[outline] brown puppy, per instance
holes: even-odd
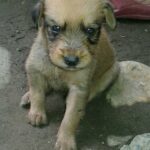
[[[45,110],[45,93],[52,89],[57,90],[68,89],[68,95],[66,99],[66,111],[58,133],[58,138],[56,144],[56,148],[59,150],[77,150],[75,139],[75,131],[77,128],[80,120],[84,113],[87,102],[91,100],[98,92],[102,92],[113,80],[117,76],[119,69],[114,54],[113,49],[107,37],[107,35],[102,25],[103,20],[106,19],[106,21],[111,28],[114,28],[116,24],[112,10],[110,6],[101,0],[43,0],[38,5],[39,10],[40,8],[38,21],[39,27],[37,37],[32,47],[26,63],[26,70],[28,78],[29,90],[22,98],[22,105],[31,102],[31,107],[28,116],[29,120],[32,125],[37,126],[48,123]]]

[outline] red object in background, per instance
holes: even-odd
[[[139,19],[150,20],[150,0],[110,0],[114,8],[116,17],[119,18],[126,18]]]

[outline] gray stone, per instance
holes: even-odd
[[[132,61],[122,61],[124,62],[120,62],[120,73],[118,78],[110,89],[107,94],[107,98],[111,103],[114,107],[122,106],[124,105],[128,105],[130,106],[138,102],[150,102],[150,67],[138,62]]]
[[[9,83],[10,79],[10,55],[8,51],[6,51],[8,50],[2,47],[0,47],[0,89],[6,88],[5,87],[5,85]]]
[[[130,136],[117,136],[111,135],[107,137],[107,142],[108,146],[112,147],[117,146],[121,146],[125,144],[127,142],[133,137],[129,135]]]
[[[119,150],[150,150],[150,133],[146,133],[146,134],[136,136],[132,141],[130,145],[125,145]]]

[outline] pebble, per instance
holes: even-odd
[[[4,89],[7,84],[9,83],[10,79],[10,54],[8,50],[6,48],[0,47],[0,89]]]
[[[131,139],[133,137],[131,135],[127,136],[117,136],[111,135],[107,137],[107,142],[108,146],[113,147],[118,146],[122,146],[123,145]]]

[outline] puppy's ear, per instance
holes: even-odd
[[[39,1],[34,7],[32,11],[32,19],[37,29],[38,29],[38,26],[39,28],[42,24],[42,22],[44,15],[43,16],[44,9],[44,5],[42,1]]]
[[[108,3],[107,2],[104,6],[104,13],[106,21],[106,22],[111,29],[115,29],[116,25],[116,20],[112,6]]]

